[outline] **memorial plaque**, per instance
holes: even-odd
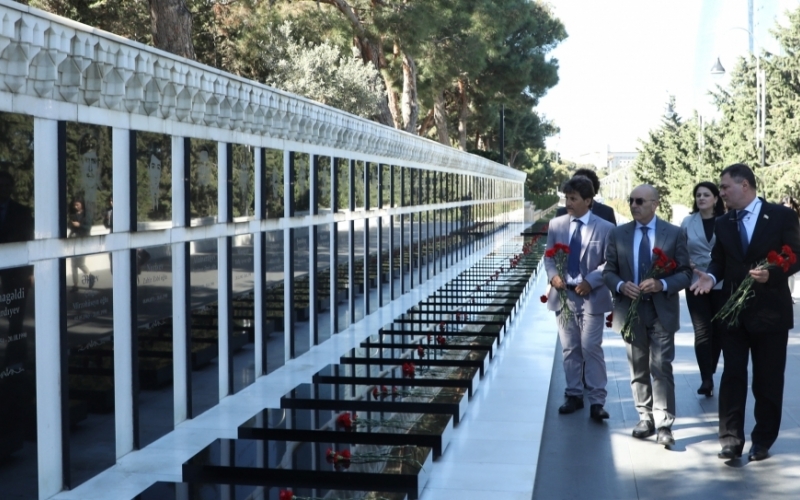
[[[276,440],[218,439],[182,465],[183,481],[190,483],[214,483],[261,486],[281,486],[289,488],[312,488],[357,491],[372,491],[376,490],[405,493],[412,499],[419,498],[432,468],[432,452],[430,448],[410,446],[338,445],[334,448],[327,442],[291,442]],[[343,460],[344,455],[350,459]]]
[[[267,373],[271,372],[285,364],[285,350],[284,303],[285,299],[284,288],[285,271],[283,263],[284,255],[284,230],[279,230],[265,232],[265,286],[263,312],[266,322],[269,326],[269,332],[265,342],[266,353]]]
[[[232,237],[232,306],[233,326],[231,347],[233,372],[233,391],[237,392],[254,382],[255,378],[255,305],[254,301],[255,285],[254,262],[254,234],[244,234]]]
[[[70,258],[66,271],[67,290],[63,291],[66,301],[67,381],[66,388],[70,405],[69,464],[69,477],[67,481],[73,488],[115,463],[115,432],[112,424],[115,399],[114,376],[113,323],[113,292],[109,252]]]
[[[36,498],[37,486],[36,404],[36,371],[35,348],[36,332],[34,302],[33,266],[0,269],[0,409],[0,482],[3,494],[13,498]]]
[[[193,418],[219,403],[219,370],[218,363],[219,347],[218,343],[219,329],[217,322],[218,290],[219,284],[217,239],[211,238],[190,243],[189,269],[190,273],[190,304],[189,325],[191,364],[192,371],[190,376],[191,394],[191,414]]]
[[[352,195],[354,210],[366,210],[366,167],[364,161],[359,160],[351,163],[352,167],[353,185],[354,186]]]
[[[171,245],[154,246],[135,250],[136,292],[135,290],[137,333],[135,337],[137,344],[139,387],[138,399],[139,403],[138,421],[139,437],[139,445],[144,447],[172,430],[174,426],[173,398],[173,340],[172,317],[172,290],[173,282]]]
[[[345,222],[340,222],[335,224],[337,232],[336,266],[337,280],[337,301],[338,306],[337,323],[337,327],[336,331],[341,332],[350,326],[350,297],[353,284],[350,283],[349,223]]]
[[[335,180],[334,195],[335,210],[338,212],[345,212],[350,210],[350,200],[349,161],[343,158],[334,158],[334,164],[333,179]]]
[[[310,212],[310,156],[305,153],[292,152],[292,173],[291,182],[293,201],[293,215],[308,215]]]
[[[232,203],[232,214],[236,222],[251,220],[255,218],[255,181],[254,161],[255,148],[237,144],[233,144],[231,149],[232,155],[231,163],[232,167],[232,192],[233,196]]]
[[[190,217],[191,226],[207,225],[217,223],[218,209],[218,143],[214,141],[198,139],[190,139],[190,150],[186,152],[190,157],[189,177]]]
[[[162,229],[171,226],[172,214],[172,181],[171,168],[172,164],[171,137],[167,135],[145,132],[136,132],[136,160],[137,196],[136,217],[138,230]]]
[[[110,207],[112,192],[112,159],[111,128],[72,122],[66,122],[66,174],[67,200],[69,204],[68,237],[83,237],[107,232],[103,225],[104,220]]]
[[[453,427],[452,416],[445,414],[431,414],[364,412],[355,414],[330,410],[286,409],[264,409],[238,427],[238,438],[245,439],[299,441],[381,445],[412,445],[433,448],[434,458],[439,457],[450,442]]]
[[[332,169],[330,156],[316,156],[316,166],[317,170],[316,179],[316,204],[317,202],[316,214],[327,214],[331,213],[333,209],[332,201]]]
[[[284,168],[283,151],[269,148],[262,148],[262,156],[264,179],[263,178],[264,217],[268,219],[273,219],[280,218],[285,216],[284,207]]]

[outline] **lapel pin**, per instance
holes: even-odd
[[[769,218],[769,217],[766,213],[765,215],[764,213],[763,218],[768,220]]]

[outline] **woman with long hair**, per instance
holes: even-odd
[[[695,353],[701,377],[701,385],[696,392],[710,398],[713,394],[713,375],[716,370],[721,351],[721,343],[722,325],[717,321],[712,322],[712,318],[723,305],[725,300],[722,291],[722,281],[720,281],[709,294],[699,295],[687,293],[686,298],[695,334]],[[719,191],[716,185],[710,182],[700,182],[693,189],[694,204],[692,213],[683,220],[681,227],[686,238],[691,267],[705,271],[711,260],[710,254],[716,240],[714,233],[715,219],[725,212],[724,204],[719,195]],[[694,275],[693,280],[698,279]]]

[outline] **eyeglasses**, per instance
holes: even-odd
[[[646,201],[655,201],[653,200],[648,200],[640,197],[638,198],[630,198],[628,199],[629,205],[634,204],[634,203],[639,206],[643,205]]]

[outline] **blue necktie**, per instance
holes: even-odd
[[[749,244],[746,228],[744,224],[744,219],[749,212],[743,209],[738,211],[737,221],[738,225],[739,233],[743,254],[746,254]]]
[[[638,262],[639,266],[638,278],[638,282],[641,283],[649,271],[651,266],[651,256],[652,252],[650,246],[649,233],[647,225],[639,228],[642,230],[642,236],[638,252]]]
[[[569,276],[576,277],[580,275],[580,257],[582,242],[581,230],[583,223],[580,219],[575,219],[576,224],[576,228],[572,235],[569,245],[570,253],[569,253],[567,269]]]

